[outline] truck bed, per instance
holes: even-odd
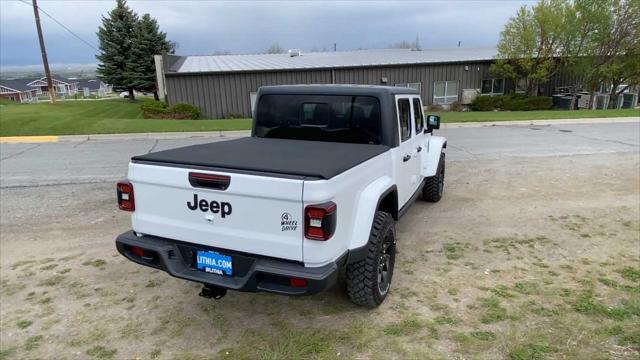
[[[161,151],[133,157],[132,161],[137,162],[212,168],[228,171],[257,172],[271,174],[275,176],[294,176],[304,178],[329,179],[355,166],[389,150],[389,146],[312,141],[250,137],[233,140],[216,142]]]

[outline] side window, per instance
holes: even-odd
[[[421,93],[421,91],[422,83],[418,82],[416,83],[403,83],[395,84],[396,87],[404,87],[411,88],[417,90]]]
[[[415,133],[418,134],[422,132],[424,128],[423,110],[421,104],[420,100],[418,98],[414,98],[413,100],[414,118],[415,124],[414,129],[415,127]]]
[[[434,89],[433,102],[436,104],[451,104],[458,101],[458,81],[438,81],[434,83]]]
[[[398,99],[397,105],[400,125],[400,129],[401,141],[407,141],[411,136],[411,114],[410,103],[409,99]]]
[[[327,127],[329,120],[329,109],[328,104],[322,103],[303,103],[302,106],[300,119],[301,125],[306,126],[316,126]]]
[[[504,92],[504,79],[485,79],[487,80],[482,80],[481,85],[481,94],[484,95],[494,96],[495,95],[502,95]]]

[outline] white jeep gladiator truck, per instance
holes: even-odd
[[[262,291],[290,295],[313,294],[332,286],[339,276],[344,276],[348,295],[355,304],[371,307],[379,306],[389,292],[394,269],[396,241],[394,224],[418,197],[433,202],[441,200],[444,184],[446,139],[432,134],[440,125],[440,117],[431,115],[425,119],[419,93],[411,88],[347,85],[293,85],[261,87],[257,94],[251,137],[172,149],[133,157],[129,163],[128,179],[117,184],[117,195],[120,209],[131,212],[132,230],[117,237],[116,244],[119,252],[133,262],[166,271],[172,276],[204,284],[201,296],[220,298],[230,289],[241,291]]]

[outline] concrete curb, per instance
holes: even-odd
[[[59,136],[12,136],[10,137],[0,137],[0,143],[36,143],[55,142],[59,142]]]
[[[193,138],[229,137],[230,138],[245,136],[250,134],[250,130],[244,130],[240,131],[219,131],[197,132],[169,132],[147,133],[110,134],[75,135],[71,135],[59,136],[59,141],[88,141],[123,140],[145,140],[149,139],[156,140],[186,139]]]
[[[487,122],[477,122],[445,123],[441,125],[441,128],[479,127],[508,126],[524,126],[549,125],[585,124],[604,123],[627,123],[640,122],[640,117],[613,117],[609,118],[587,118],[565,119],[552,119],[530,120],[499,121]]]
[[[103,141],[116,140],[146,140],[150,139],[155,140],[191,139],[219,137],[217,138],[234,138],[246,136],[250,135],[250,130],[234,131],[181,132],[134,133],[122,134],[101,134],[79,135],[47,136],[30,136],[0,137],[0,143],[27,143],[60,142]],[[479,122],[445,123],[441,125],[441,129],[454,128],[469,128],[503,126],[537,126],[602,123],[625,123],[640,122],[640,117],[614,117],[610,118],[555,119],[528,120],[506,121]]]

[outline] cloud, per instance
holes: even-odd
[[[178,54],[209,54],[222,51],[238,53],[253,53],[263,51],[273,44],[278,44],[284,48],[298,48],[303,50],[332,48],[335,42],[339,50],[385,47],[392,43],[404,40],[412,41],[419,36],[422,47],[455,47],[460,40],[465,47],[495,45],[505,21],[523,4],[531,4],[531,1],[467,1],[386,2],[380,1],[315,1],[294,2],[258,1],[129,1],[129,6],[139,14],[149,13],[159,21],[162,30],[168,33],[168,38],[179,43]],[[0,1],[0,65],[36,64],[41,62],[34,22],[32,8],[21,1]],[[96,32],[101,18],[114,6],[115,1],[40,1],[39,6],[89,42],[97,46]],[[95,51],[78,40],[43,14],[42,23],[49,58],[51,63],[95,63]]]

